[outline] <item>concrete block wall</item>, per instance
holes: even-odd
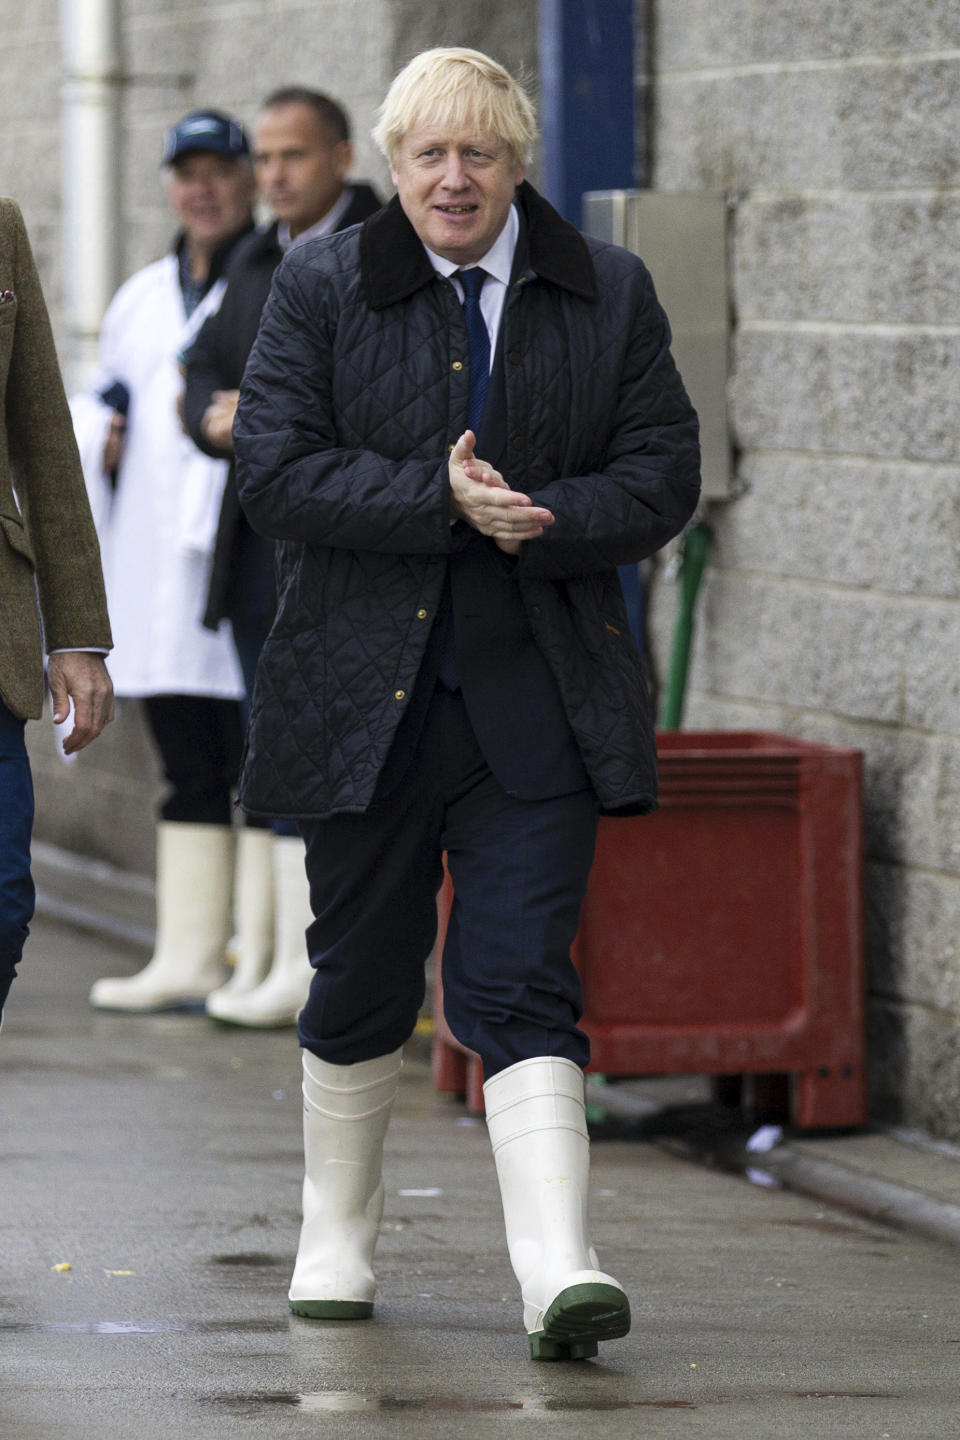
[[[31,241],[49,299],[55,307],[58,296],[59,230],[59,98],[57,66],[59,43],[59,0],[34,0],[29,6],[10,0],[1,0],[0,9],[3,43],[0,53],[0,129],[4,138],[0,150],[0,194],[15,196],[21,203],[30,231]]]
[[[740,495],[709,508],[715,548],[702,595],[685,722],[689,727],[766,728],[859,747],[866,756],[867,932],[875,1113],[956,1140],[960,1135],[960,434],[955,380],[960,351],[960,10],[952,0],[852,0],[840,6],[827,0],[660,0],[655,6],[653,185],[660,190],[720,190],[731,196],[731,286],[734,316],[730,412]],[[664,663],[675,598],[660,584],[654,601],[657,648]]]

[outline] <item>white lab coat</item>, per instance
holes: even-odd
[[[182,431],[175,405],[182,384],[177,357],[222,297],[223,284],[215,285],[188,321],[184,312],[176,256],[169,255],[132,276],[117,292],[103,321],[97,370],[86,391],[70,401],[93,514],[100,538],[114,648],[108,662],[117,695],[136,697],[164,694],[187,694],[231,699],[243,696],[242,678],[228,626],[215,633],[201,627],[214,540],[227,466],[203,455]],[[101,465],[112,410],[99,399],[99,392],[118,379],[126,385],[131,396],[123,458],[115,494]]]

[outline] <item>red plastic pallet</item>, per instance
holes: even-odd
[[[585,989],[583,1025],[591,1040],[591,1070],[613,1076],[665,1074],[790,1075],[791,1119],[798,1127],[846,1127],[866,1121],[861,810],[862,758],[860,752],[765,732],[670,732],[659,735],[660,810],[650,818],[601,820],[595,860],[573,953]],[[436,1088],[466,1093],[471,1108],[483,1109],[479,1061],[455,1041],[444,1021],[438,975],[433,1065]]]

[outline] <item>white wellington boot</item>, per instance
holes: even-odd
[[[273,955],[275,919],[273,853],[274,834],[269,830],[244,825],[238,832],[234,892],[234,921],[237,937],[237,962],[228,982],[207,996],[206,1012],[214,1018],[231,1019],[231,1005],[240,997],[248,995],[261,984],[270,968]]]
[[[231,905],[234,853],[233,827],[179,822],[160,822],[157,833],[157,933],[155,953],[145,968],[131,977],[113,977],[96,980],[88,999],[95,1008],[142,1013],[172,1009],[201,1008],[208,994],[224,980],[222,958],[231,930]]]
[[[400,1049],[376,1059],[343,1066],[330,1065],[305,1050],[303,1056],[305,1179],[303,1189],[303,1220],[297,1257],[289,1293],[290,1309],[296,1314],[313,1318],[350,1320],[368,1318],[372,1312],[375,1287],[372,1263],[383,1210],[382,1156],[385,1135],[400,1076],[403,1055]]]
[[[532,1359],[581,1359],[597,1354],[598,1341],[624,1336],[630,1328],[629,1302],[620,1284],[601,1270],[587,1237],[587,1200],[589,1173],[589,1141],[585,1118],[583,1073],[572,1061],[557,1057],[537,1057],[512,1065],[484,1083],[486,1117],[499,1180],[510,1259],[521,1288]]]
[[[305,932],[313,917],[309,902],[309,888],[305,871],[305,847],[301,838],[272,835],[276,928],[273,963],[265,979],[252,991],[232,996],[227,1003],[217,1003],[216,1018],[234,1024],[255,1028],[276,1028],[295,1025],[299,1012],[306,1000],[313,974],[306,951]]]

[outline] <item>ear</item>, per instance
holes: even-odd
[[[354,154],[352,145],[350,141],[344,140],[337,143],[334,154],[334,163],[337,175],[340,179],[344,179],[352,168],[354,160]]]

